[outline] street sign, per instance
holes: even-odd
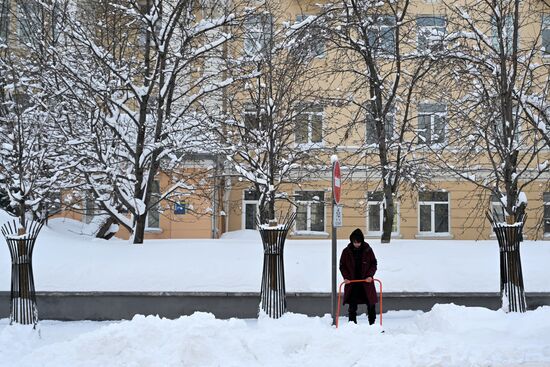
[[[337,228],[338,227],[342,227],[343,225],[343,206],[341,205],[335,205],[334,207],[333,226],[333,227]]]
[[[339,205],[341,193],[341,178],[339,161],[335,161],[333,165],[333,194],[334,202]]]

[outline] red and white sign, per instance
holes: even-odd
[[[341,177],[339,161],[336,160],[333,164],[333,194],[334,202],[339,205],[341,194]]]

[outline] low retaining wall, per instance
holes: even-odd
[[[154,315],[170,318],[176,318],[183,315],[190,315],[196,311],[209,312],[222,319],[234,317],[241,318],[256,318],[258,313],[259,293],[251,292],[235,293],[213,292],[37,292],[37,302],[40,319],[67,320],[110,320],[131,319],[135,314]],[[383,293],[383,311],[396,310],[416,310],[429,311],[436,303],[453,303],[459,305],[484,307],[497,310],[501,305],[499,293],[393,293]],[[295,293],[289,292],[287,296],[288,311],[313,316],[321,316],[330,312],[330,293]],[[527,303],[530,310],[543,305],[550,305],[550,293],[527,293]],[[9,317],[10,292],[0,292],[0,319]]]

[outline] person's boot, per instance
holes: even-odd
[[[357,324],[357,316],[356,312],[350,312],[348,316],[348,322],[352,322],[356,324]]]
[[[368,305],[367,308],[368,317],[369,325],[373,325],[374,324],[376,320],[376,315],[375,308],[374,304],[373,306]]]

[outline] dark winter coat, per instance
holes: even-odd
[[[358,250],[356,250],[352,242],[342,251],[339,267],[343,278],[348,280],[365,279],[368,277],[374,277],[377,269],[377,260],[371,247],[363,239]],[[345,285],[343,304],[355,303],[358,304],[369,304],[373,305],[377,303],[377,294],[374,282],[362,282],[360,283],[353,283]],[[361,263],[356,269],[356,255],[359,255]],[[354,255],[354,251],[361,252],[358,254]],[[355,270],[360,271],[357,275]],[[358,233],[354,232],[355,236]]]

